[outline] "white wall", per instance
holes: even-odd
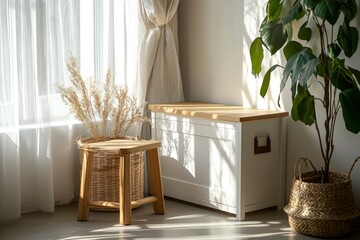
[[[258,36],[258,28],[263,18],[266,1],[242,0],[181,0],[179,7],[179,25],[180,63],[186,101],[205,101],[217,103],[234,104],[269,109],[279,109],[277,102],[280,75],[273,77],[270,92],[266,98],[262,99],[259,94],[261,79],[255,79],[251,73],[251,67],[249,55],[249,47],[252,40]],[[293,165],[295,160],[302,156],[308,157],[317,163],[317,166],[321,166],[322,162],[314,127],[307,127],[288,118],[287,130],[287,195],[288,197],[291,180],[293,176]],[[356,156],[360,156],[360,134],[355,135],[346,131],[340,114],[336,129],[335,150],[331,167],[335,171],[347,172]],[[360,162],[353,171],[352,178],[356,203],[360,208]],[[288,87],[281,97],[281,110],[291,111],[291,100]],[[264,62],[267,64],[264,68],[283,61],[279,54],[271,58],[267,55]],[[353,67],[359,68],[360,48],[356,55],[350,62]],[[357,25],[360,26],[360,17],[357,21]]]
[[[236,104],[241,104],[241,98],[239,92],[241,88],[242,60],[242,44],[241,46],[242,35],[241,31],[233,31],[233,29],[242,29],[242,23],[241,19],[242,11],[242,1],[233,0],[231,1],[206,0],[187,1],[181,0],[179,8],[179,30],[180,58],[184,89],[186,99],[215,102],[224,102]],[[226,20],[221,16],[227,16]]]

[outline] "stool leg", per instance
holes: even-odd
[[[120,224],[126,225],[131,224],[132,217],[131,206],[131,183],[130,178],[131,168],[130,155],[128,154],[120,157],[119,176],[119,185],[120,189],[119,194],[120,194],[119,199],[119,208],[120,220]]]
[[[152,195],[155,196],[158,200],[153,203],[153,209],[155,213],[160,214],[164,214],[165,212],[164,197],[163,192],[162,181],[161,176],[160,161],[157,148],[147,150],[148,174],[149,172],[150,182],[150,190]]]
[[[78,209],[78,213],[77,220],[80,221],[86,221],[88,220],[89,210],[89,204],[90,198],[92,170],[93,161],[93,157],[94,153],[92,152],[88,152],[84,150],[83,152],[83,156],[82,171],[81,178],[80,195]]]

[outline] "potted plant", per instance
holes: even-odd
[[[291,117],[296,121],[300,121],[309,126],[314,125],[316,130],[324,163],[320,171],[314,171],[310,174],[303,174],[295,175],[289,205],[284,208],[289,216],[290,224],[295,230],[305,234],[323,237],[339,236],[348,232],[349,228],[348,220],[357,215],[352,199],[338,200],[338,206],[345,202],[351,202],[352,206],[340,217],[334,215],[334,208],[328,213],[321,212],[319,217],[322,222],[317,228],[335,227],[324,220],[334,220],[334,226],[343,224],[340,220],[346,220],[344,229],[337,232],[320,233],[316,230],[313,232],[305,230],[317,224],[313,213],[297,211],[297,215],[291,212],[297,198],[304,184],[312,184],[306,187],[308,190],[315,186],[328,187],[345,181],[348,187],[350,180],[348,175],[341,175],[338,180],[330,170],[331,159],[334,151],[334,134],[336,119],[341,111],[347,129],[356,135],[360,130],[360,71],[346,65],[346,58],[351,58],[357,50],[359,38],[357,28],[351,25],[357,14],[357,5],[355,0],[267,0],[266,15],[259,29],[260,36],[253,40],[250,49],[253,75],[258,76],[261,71],[264,49],[268,50],[272,55],[282,49],[286,62],[285,66],[275,64],[266,71],[262,83],[260,94],[264,97],[267,93],[271,78],[271,73],[277,69],[283,70],[280,86],[281,93],[289,80],[292,99]],[[328,205],[326,199],[310,209],[324,211],[319,205]],[[321,86],[322,92],[314,91],[313,85]],[[301,219],[300,227],[290,222]],[[320,114],[324,115],[324,123],[320,123]],[[350,183],[351,194],[345,194],[347,198],[352,198],[352,192]],[[308,163],[308,159],[303,158],[299,160]],[[342,193],[333,190],[338,196]],[[313,200],[308,199],[307,206]],[[319,198],[319,194],[315,194],[315,198]],[[299,206],[299,200],[295,203]],[[305,228],[304,232],[301,228]]]
[[[85,138],[81,137],[77,138],[77,143],[80,150],[80,168],[82,165],[83,156],[81,146],[90,142],[105,141],[120,138],[135,139],[138,137],[132,136],[125,136],[130,128],[136,124],[140,125],[150,121],[143,113],[146,103],[139,103],[136,97],[130,95],[127,86],[116,84],[110,70],[107,71],[105,80],[103,84],[93,79],[84,79],[81,74],[79,64],[76,58],[72,56],[68,59],[67,66],[70,76],[70,84],[67,86],[59,86],[58,91],[64,102],[68,106],[70,111],[77,119],[83,123],[87,130],[89,136]],[[93,162],[91,194],[92,200],[119,202],[119,161],[120,155],[116,153],[112,154],[109,153],[95,152]],[[130,154],[131,166],[132,200],[137,200],[143,198],[144,192],[144,156],[142,152]],[[108,208],[96,207],[92,207],[92,210],[108,211]]]

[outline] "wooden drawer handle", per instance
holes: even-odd
[[[270,135],[265,135],[267,136],[256,136],[254,139],[254,154],[259,154],[271,152],[271,142]],[[264,146],[259,146],[258,142],[258,138],[263,138],[266,137],[266,145]]]

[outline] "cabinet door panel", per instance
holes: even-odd
[[[164,190],[165,194],[170,193],[176,189],[177,193],[211,202],[216,202],[236,206],[235,192],[236,174],[234,145],[235,141],[207,137],[207,136],[196,135],[196,130],[198,126],[194,125],[195,130],[193,134],[181,133],[164,130],[156,130],[156,138],[162,142],[162,147],[160,151],[161,159],[162,172],[164,179]],[[171,179],[172,184],[167,187],[167,179]],[[208,128],[207,135],[211,134],[212,129]]]

